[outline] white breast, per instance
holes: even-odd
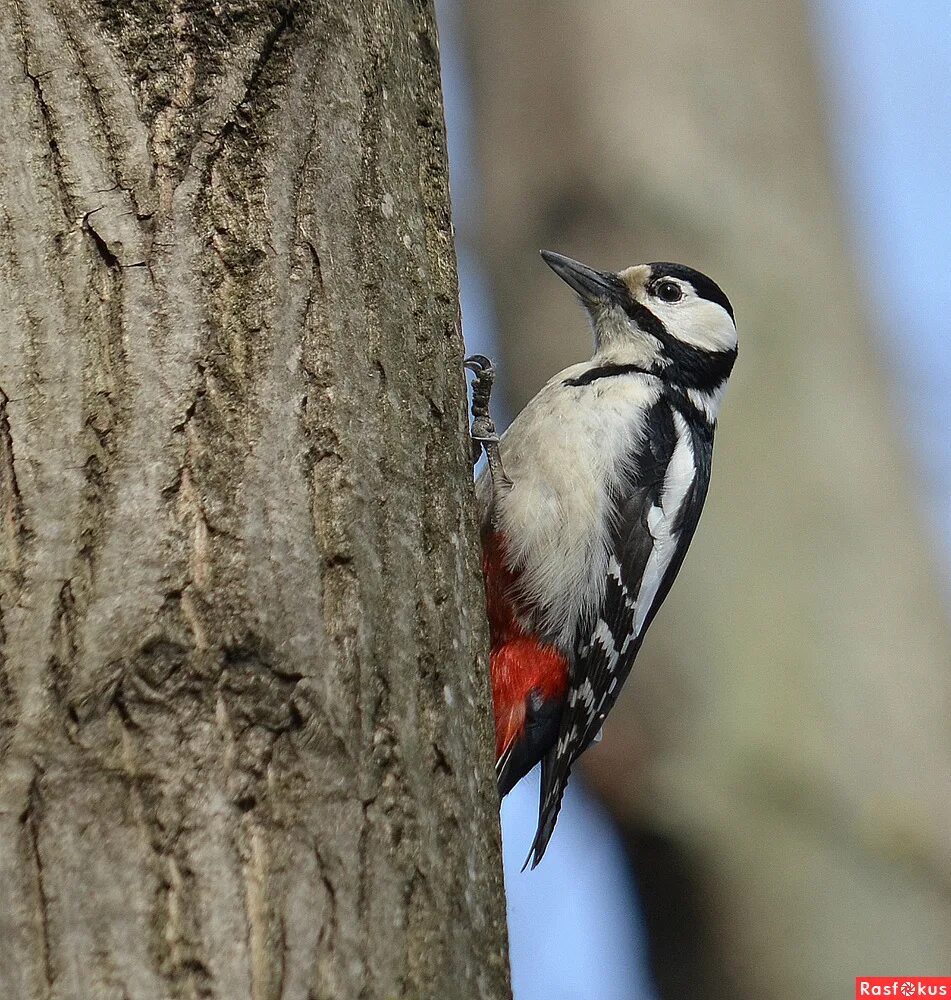
[[[579,375],[591,366],[587,363],[571,367],[555,376],[524,409],[503,436],[501,446],[502,463],[514,487],[498,498],[495,513],[496,526],[505,534],[510,564],[520,570],[519,587],[522,606],[536,609],[527,624],[569,651],[579,617],[599,604],[604,583],[608,553],[606,536],[610,511],[610,489],[615,486],[621,458],[629,456],[641,440],[645,412],[659,399],[659,382],[651,376],[632,374],[600,379],[586,386],[564,386],[564,380]],[[484,511],[492,495],[487,472],[481,475],[477,489]]]

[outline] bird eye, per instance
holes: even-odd
[[[680,301],[683,297],[683,293],[680,285],[673,281],[669,280],[662,280],[655,284],[653,290],[654,294],[664,302],[673,303]]]

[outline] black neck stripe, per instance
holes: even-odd
[[[585,370],[577,377],[566,379],[563,384],[569,386],[586,386],[599,379],[635,373],[639,373],[658,377],[657,373],[633,364],[609,364]]]
[[[639,328],[659,341],[665,348],[672,340],[663,321],[646,306],[630,296],[625,304],[625,310],[628,316],[637,324]]]
[[[665,373],[667,380],[687,387],[709,392],[716,390],[731,374],[737,355],[736,349],[725,351],[704,351],[692,348],[685,348],[679,345],[666,347],[666,353],[672,363]]]

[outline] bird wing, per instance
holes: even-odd
[[[698,520],[709,482],[713,429],[701,419],[689,420],[680,409],[661,399],[648,413],[640,444],[624,459],[617,480],[612,528],[606,543],[608,550],[607,568],[600,604],[577,633],[569,686],[557,742],[543,760],[538,829],[528,858],[533,868],[539,863],[552,834],[572,764],[596,738],[625,681],[648,628],[677,575]]]

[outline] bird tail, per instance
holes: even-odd
[[[499,797],[504,798],[512,788],[518,779],[514,776],[513,757],[515,746],[515,741],[511,740],[496,761],[496,774]]]
[[[566,768],[563,761],[559,762],[556,750],[554,747],[542,760],[539,805],[539,819],[534,839],[522,870],[530,865],[532,869],[536,868],[542,859],[551,839],[559,813],[570,773],[570,767]]]

